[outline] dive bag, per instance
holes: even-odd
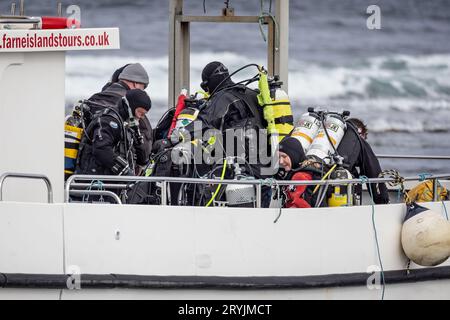
[[[433,183],[430,179],[421,183],[412,189],[408,192],[408,196],[411,201],[418,202],[429,202],[433,201]],[[444,187],[439,184],[437,189],[438,199],[440,201],[448,200],[449,196],[448,190]]]

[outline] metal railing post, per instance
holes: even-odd
[[[438,182],[436,178],[434,179],[433,180],[433,201],[438,201]]]
[[[256,206],[257,208],[261,208],[262,206],[261,201],[262,203],[262,186],[260,182],[256,187]]]
[[[166,181],[162,181],[161,190],[161,204],[162,206],[166,206],[167,204],[167,183]]]

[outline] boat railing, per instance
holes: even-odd
[[[450,160],[450,156],[441,156],[415,155],[390,155],[380,154],[376,156],[379,159],[397,159],[402,160],[400,159],[419,160]]]
[[[86,196],[93,196],[110,197],[115,200],[118,204],[122,204],[121,200],[117,194],[111,191],[105,190],[71,190],[70,193],[72,195],[85,197]],[[126,188],[126,186],[123,188],[122,189]]]
[[[395,183],[396,179],[390,177],[365,179],[339,179],[333,180],[283,181],[272,179],[234,180],[205,179],[193,178],[171,177],[147,177],[127,176],[73,175],[67,180],[65,188],[65,202],[68,203],[70,199],[70,195],[75,193],[80,196],[84,191],[79,188],[88,188],[90,192],[92,188],[96,183],[101,182],[102,189],[115,189],[122,190],[128,188],[137,183],[156,183],[160,184],[161,190],[161,205],[167,206],[167,194],[168,188],[171,183],[185,184],[230,185],[253,185],[256,189],[256,207],[260,209],[261,205],[262,186],[268,186],[272,187],[309,185],[324,185],[328,186],[339,185],[354,185],[370,183]],[[425,179],[433,181],[434,201],[438,200],[438,180],[446,179],[450,179],[450,174],[429,175]],[[423,180],[423,176],[413,176],[409,177],[405,177],[403,181],[419,181]]]
[[[44,181],[47,187],[47,195],[48,203],[53,203],[53,190],[52,185],[50,180],[47,176],[39,174],[32,174],[12,173],[6,173],[0,176],[0,202],[3,201],[3,188],[5,180],[11,178],[23,179],[40,180]]]

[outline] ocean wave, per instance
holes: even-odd
[[[388,57],[376,57],[345,66],[326,66],[317,64],[297,63],[296,69],[291,70],[289,79],[290,87],[290,94],[294,97],[306,99],[337,99],[341,98],[368,99],[391,98],[413,98],[450,99],[450,55],[435,55],[414,57],[402,55]]]
[[[116,69],[128,63],[140,62],[149,73],[150,84],[147,91],[153,100],[161,104],[166,104],[168,99],[168,56],[153,58],[131,57],[122,57],[73,55],[69,55],[66,59],[66,99],[69,104],[81,99],[87,98],[94,93],[100,90],[108,80]],[[249,59],[230,52],[219,53],[209,52],[191,55],[191,92],[199,91],[199,85],[201,81],[201,71],[206,64],[217,59],[227,65],[230,70],[235,70],[248,63],[264,64],[262,61],[253,61]],[[256,69],[248,70],[233,78],[239,80],[247,78],[256,74]]]
[[[375,120],[369,120],[367,124],[371,132],[381,133],[390,132],[420,133],[424,132],[429,133],[445,133],[450,132],[450,125],[445,123],[440,123],[424,121],[419,120],[399,121],[394,121],[386,119],[377,119]]]
[[[450,108],[450,55],[411,56],[399,55],[386,57],[376,57],[362,61],[355,61],[352,65],[338,66],[307,63],[293,59],[290,61],[289,92],[296,115],[300,115],[308,106],[325,106],[331,110],[350,109],[352,113],[367,119],[380,119],[369,124],[378,132],[390,131],[413,132],[433,132],[450,131],[450,117],[447,112]],[[164,56],[155,58],[71,55],[67,56],[66,84],[67,104],[86,98],[100,90],[110,77],[114,70],[129,62],[141,62],[149,73],[150,84],[147,90],[156,106],[152,112],[156,117],[167,109],[168,85],[168,58]],[[205,52],[191,54],[191,92],[198,90],[203,67],[208,63],[215,60],[222,61],[233,71],[248,63],[266,64],[261,60],[255,60],[231,52]],[[401,116],[407,115],[413,117],[411,112],[417,113],[417,122],[389,121],[390,116],[393,112]],[[256,74],[257,70],[252,67],[232,78],[236,81],[248,78]],[[431,121],[427,114],[435,114],[435,118],[442,121]]]

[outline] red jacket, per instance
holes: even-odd
[[[292,186],[287,188],[285,194],[286,192],[287,200],[285,206],[287,208],[311,208],[311,206],[302,196],[305,191],[307,187],[306,185],[300,185],[296,186]],[[305,172],[298,172],[293,175],[292,180],[301,181],[312,180],[312,174]]]

